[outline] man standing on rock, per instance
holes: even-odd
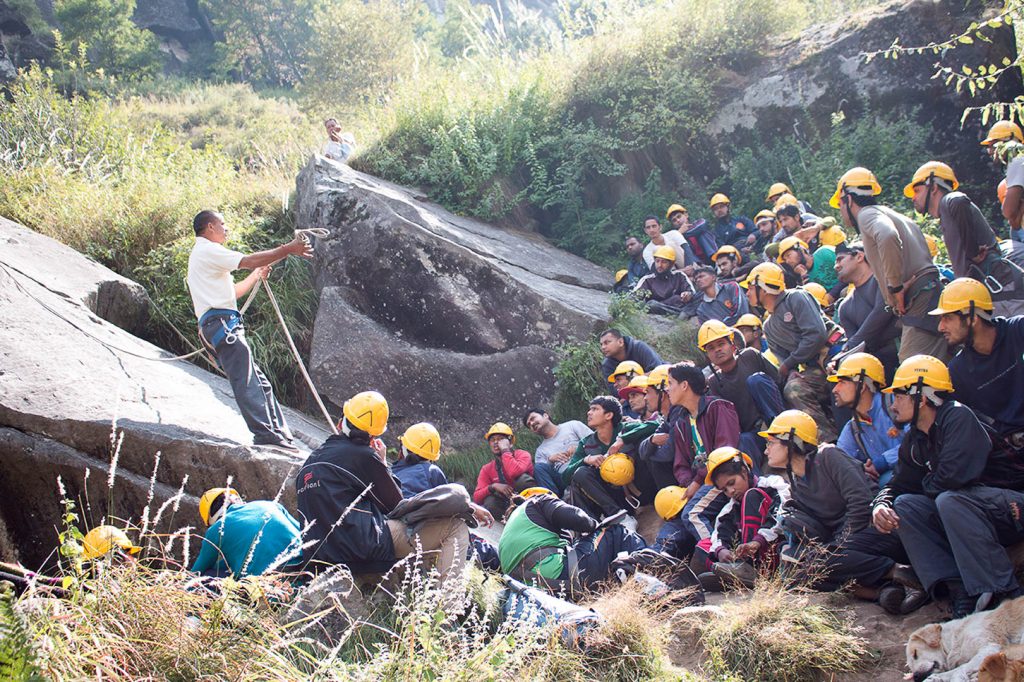
[[[266,446],[291,454],[300,452],[291,442],[291,435],[270,383],[257,365],[245,338],[243,322],[237,306],[237,298],[246,295],[260,279],[266,278],[272,265],[292,255],[309,258],[313,255],[310,245],[299,237],[278,247],[248,255],[226,248],[228,229],[221,214],[211,210],[203,210],[192,220],[196,241],[189,258],[187,280],[203,341],[212,349],[219,364],[227,376],[240,411],[251,433],[255,445]],[[235,283],[230,273],[238,269],[251,269],[251,273],[241,281]]]

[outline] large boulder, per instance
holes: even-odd
[[[425,419],[436,422],[449,443],[479,438],[483,426],[497,419],[515,420],[526,407],[549,400],[553,394],[554,347],[562,342],[592,335],[605,324],[611,272],[551,246],[533,234],[501,229],[456,215],[416,197],[404,189],[316,155],[297,179],[297,215],[300,228],[328,228],[331,236],[317,241],[316,282],[320,297],[311,354],[311,368],[318,388],[337,405],[357,391],[375,388],[388,396],[396,428]]]
[[[283,489],[286,504],[295,496],[287,478],[303,457],[289,457],[251,446],[251,437],[238,411],[226,380],[184,361],[167,361],[168,354],[101,318],[96,310],[112,289],[132,293],[138,286],[49,239],[5,222],[0,238],[0,456],[5,472],[0,478],[0,514],[24,562],[39,566],[54,550],[62,511],[56,477],[60,476],[68,499],[75,501],[82,525],[95,525],[108,515],[138,523],[152,490],[151,514],[184,484],[185,498],[177,514],[164,513],[162,532],[200,524],[196,513],[197,495],[230,479],[246,498],[273,498]],[[287,418],[295,434],[309,445],[319,445],[328,433],[296,412],[287,411]],[[130,294],[114,296],[106,312],[132,310]],[[113,491],[107,487],[114,449],[118,450]],[[153,475],[157,452],[161,460]]]

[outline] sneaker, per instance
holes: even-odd
[[[733,584],[737,583],[747,588],[753,588],[758,575],[757,571],[751,564],[741,561],[736,562],[718,562],[713,565],[712,572],[720,578],[725,585]]]
[[[291,455],[299,455],[303,452],[299,448],[284,440],[271,443],[254,443],[254,447],[265,449],[284,454]]]
[[[631,532],[636,533],[638,525],[637,519],[633,516],[627,514],[622,517],[619,522],[624,527]]]

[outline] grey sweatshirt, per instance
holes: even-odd
[[[871,521],[871,505],[875,490],[864,472],[861,464],[833,445],[824,444],[809,461],[804,477],[791,476],[791,500],[788,505],[805,512],[833,531],[833,535],[861,530]]]
[[[862,237],[867,261],[871,266],[878,281],[887,304],[894,305],[894,301],[888,287],[898,287],[908,282],[914,277],[929,271],[937,272],[923,234],[918,225],[905,216],[887,207],[881,206],[869,206],[862,209],[857,217],[857,224]]]
[[[781,362],[791,369],[795,369],[800,364],[818,366],[818,357],[828,338],[827,331],[823,320],[820,306],[810,293],[802,289],[791,289],[783,292],[776,301],[775,309],[762,326],[770,349]]]

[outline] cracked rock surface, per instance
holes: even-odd
[[[197,495],[232,478],[234,486],[248,499],[273,498],[284,485],[286,506],[294,487],[285,483],[297,459],[255,448],[225,379],[184,361],[154,361],[169,354],[103,319],[97,305],[106,290],[122,289],[123,301],[139,300],[127,294],[142,288],[48,238],[5,221],[0,226],[0,462],[0,514],[25,565],[39,565],[53,549],[61,510],[56,479],[58,475],[89,526],[101,523],[107,504],[112,422],[123,435],[110,513],[137,523],[147,499],[157,451],[161,452],[152,509],[176,492],[187,475],[186,498],[173,523],[176,528],[201,524],[196,513]],[[285,411],[294,433],[309,445],[319,445],[328,433],[294,411]],[[123,320],[137,317],[125,314],[112,317]]]
[[[316,285],[321,295],[311,353],[311,370],[319,390],[338,406],[356,392],[376,388],[389,399],[394,430],[425,419],[436,423],[447,443],[477,442],[489,423],[499,420],[520,424],[523,409],[550,401],[554,391],[554,348],[561,342],[593,335],[605,325],[612,274],[607,270],[556,248],[535,234],[500,228],[454,214],[412,195],[408,190],[315,155],[297,179],[298,228],[326,228],[331,235],[316,241]]]

